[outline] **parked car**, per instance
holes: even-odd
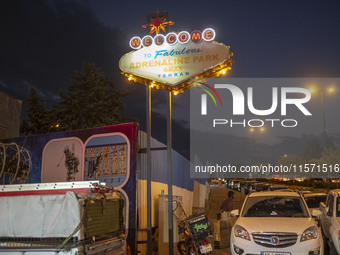
[[[248,194],[256,190],[257,181],[247,181],[245,184],[245,194]]]
[[[322,213],[320,217],[321,226],[324,237],[327,242],[333,245],[339,255],[340,253],[340,225],[339,221],[340,215],[340,189],[330,190],[327,197],[326,203],[320,203],[320,210]]]
[[[211,184],[218,184],[219,180],[217,179],[211,179]]]
[[[231,183],[230,188],[234,190],[238,190],[239,183],[242,181],[238,180],[233,180]]]
[[[238,182],[236,190],[240,192],[241,192],[241,188],[245,188],[246,181],[243,180]]]
[[[267,191],[269,186],[271,185],[267,183],[257,183],[256,185],[256,189],[254,190],[259,191]]]
[[[311,215],[303,198],[295,192],[263,191],[265,192],[254,192],[247,196],[240,212],[236,210],[231,211],[231,214],[238,217],[235,224],[232,229],[230,242],[232,255],[254,254],[269,255],[285,255],[304,254],[323,255],[323,240],[321,232]]]
[[[268,187],[268,191],[272,191],[282,189],[287,189],[287,186],[282,184],[273,184],[275,185],[271,185]]]
[[[303,195],[305,200],[308,207],[311,213],[312,211],[313,210],[319,210],[320,204],[320,203],[324,203],[326,202],[327,194],[325,193],[306,193],[304,194]],[[321,216],[321,213],[320,214]]]
[[[294,190],[286,188],[287,189],[276,189],[272,191],[283,192],[296,192]]]
[[[307,190],[295,190],[296,192],[302,195],[309,194],[313,193],[312,192]]]
[[[226,188],[230,188],[230,185],[232,180],[228,179],[226,179],[225,182],[225,186]]]

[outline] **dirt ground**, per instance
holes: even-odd
[[[227,198],[228,191],[231,191],[224,186],[226,185],[218,186],[216,183],[215,185],[211,185],[211,197],[210,201],[211,201],[209,210],[207,210],[207,214],[212,228],[214,228],[214,220],[217,220],[217,213],[221,213],[220,206],[223,201]],[[241,197],[241,193],[236,191],[234,191],[234,209],[240,209],[242,205],[243,201]],[[214,247],[213,255],[221,255],[230,254],[230,247],[219,249],[218,247]],[[230,226],[228,229],[224,229],[224,234],[227,230],[228,234],[227,238],[229,239],[230,235]],[[214,237],[211,237],[210,240],[211,244],[214,246]],[[221,225],[222,230],[226,225],[223,222]],[[228,243],[227,247],[228,245],[229,247],[229,241]]]

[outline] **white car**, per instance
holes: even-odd
[[[295,192],[290,192],[269,191],[265,192],[255,192],[247,196],[240,212],[234,209],[231,214],[239,217],[232,229],[231,234],[230,247],[232,255],[315,255],[323,255],[323,240],[321,232],[315,220],[311,215],[303,198]],[[313,213],[318,214],[317,210]],[[312,215],[316,217],[320,215]]]
[[[282,184],[273,184],[275,185],[271,185],[268,187],[268,191],[274,191],[283,189],[287,189],[287,186]]]
[[[320,203],[320,209],[322,213],[320,217],[321,225],[324,236],[327,242],[336,249],[337,253],[340,254],[340,189],[336,189],[334,190],[330,190],[327,197],[326,203]]]
[[[318,210],[320,211],[320,215],[322,214],[319,208],[320,207],[320,203],[324,203],[326,202],[327,194],[325,193],[304,193],[303,196],[310,211],[311,212],[314,210]]]

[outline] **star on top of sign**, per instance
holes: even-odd
[[[157,33],[155,34],[159,34],[161,30],[165,32],[166,32],[165,26],[168,25],[172,25],[175,23],[171,21],[166,21],[166,17],[165,16],[160,19],[159,16],[159,12],[157,9],[156,18],[156,19],[151,18],[152,22],[152,23],[141,26],[144,28],[150,27],[150,34],[151,34],[155,32]]]

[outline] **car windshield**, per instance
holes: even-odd
[[[249,197],[246,202],[242,215],[244,217],[309,217],[308,213],[301,198],[300,197],[278,196],[265,196],[261,197]]]
[[[305,201],[306,201],[308,207],[311,208],[319,208],[320,203],[323,202],[325,203],[327,196],[328,195],[323,195],[321,196],[311,196],[305,197]]]

